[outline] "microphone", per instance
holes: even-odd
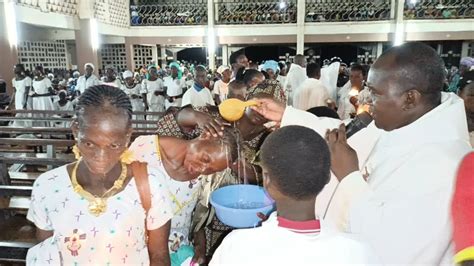
[[[355,117],[346,127],[346,137],[349,138],[356,133],[362,129],[367,127],[373,120],[372,116],[367,112],[366,113],[365,111],[361,113],[355,116]]]

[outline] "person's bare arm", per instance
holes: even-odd
[[[38,242],[41,242],[50,237],[53,236],[54,231],[50,231],[44,230],[37,228],[36,229],[36,238]]]
[[[157,229],[148,231],[148,249],[150,260],[150,266],[156,266],[171,265],[170,261],[168,243],[170,231],[171,223],[171,219],[165,224]]]
[[[216,137],[222,134],[223,129],[224,131],[223,122],[213,118],[212,116],[206,113],[197,111],[190,107],[186,107],[179,111],[176,117],[176,120],[181,129],[189,129],[191,130],[197,127],[201,128],[203,131],[208,133]]]

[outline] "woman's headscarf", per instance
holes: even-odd
[[[277,62],[273,60],[267,60],[269,61],[265,61],[265,63],[263,65],[263,70],[266,71],[268,69],[272,69],[275,74],[279,71],[279,69],[278,62]]]
[[[175,61],[169,64],[170,69],[171,68],[173,67],[177,68],[178,72],[178,74],[177,78],[180,79],[182,78],[182,75],[181,66]]]

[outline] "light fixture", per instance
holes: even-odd
[[[286,8],[287,4],[285,1],[281,1],[279,4],[279,8],[282,9]]]
[[[410,4],[415,5],[417,4],[418,0],[410,0]]]
[[[97,50],[99,47],[99,37],[97,20],[95,18],[91,18],[93,19],[90,19],[90,35],[91,47],[95,50]]]
[[[11,47],[17,46],[18,40],[17,23],[15,9],[15,5],[13,1],[4,0],[4,7],[5,19],[7,31],[7,35],[10,46]]]

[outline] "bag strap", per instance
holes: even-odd
[[[133,162],[131,165],[134,178],[135,178],[135,182],[137,186],[137,190],[138,190],[142,205],[145,211],[146,215],[147,215],[149,210],[151,207],[151,194],[147,169],[147,163]],[[146,225],[146,221],[145,219],[145,223]]]

